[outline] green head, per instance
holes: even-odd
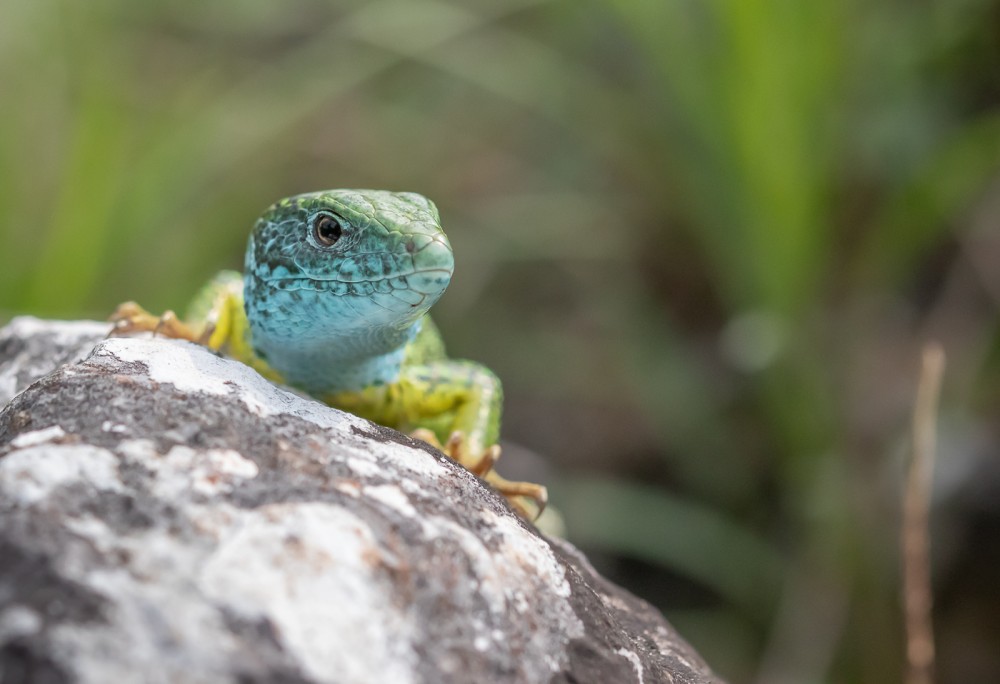
[[[365,355],[387,354],[401,348],[415,333],[414,325],[441,296],[450,282],[454,264],[451,246],[439,223],[439,215],[433,203],[418,194],[365,190],[331,190],[295,196],[275,203],[259,218],[249,241],[245,261],[245,304],[255,350],[293,383],[296,375],[312,373],[315,369],[301,367],[326,360],[341,362]]]

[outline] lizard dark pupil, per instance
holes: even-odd
[[[339,222],[335,219],[329,216],[322,216],[317,218],[314,224],[314,231],[315,237],[318,243],[324,246],[331,246],[337,242],[342,235],[343,230]]]

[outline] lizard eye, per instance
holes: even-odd
[[[332,246],[341,238],[343,231],[341,224],[333,217],[326,215],[321,215],[314,220],[313,227],[313,234],[316,241],[322,246]]]

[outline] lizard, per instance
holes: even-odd
[[[547,491],[543,485],[505,480],[496,471],[503,387],[495,374],[480,363],[447,358],[442,338],[427,312],[448,288],[454,269],[454,254],[435,205],[419,193],[337,189],[296,195],[274,203],[258,218],[247,243],[243,272],[221,271],[195,297],[183,320],[170,310],[157,317],[131,301],[119,305],[111,317],[113,336],[142,331],[196,342],[251,366],[271,381],[288,384],[333,407],[410,434],[440,450],[497,489],[523,518],[534,521],[547,504]]]

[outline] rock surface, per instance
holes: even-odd
[[[599,577],[579,553],[565,542],[544,538],[476,478],[424,444],[272,385],[248,368],[188,343],[148,338],[104,339],[108,324],[49,322],[20,317],[0,331],[0,560],[0,681],[5,682],[534,682],[718,682],[701,660],[653,608]]]

